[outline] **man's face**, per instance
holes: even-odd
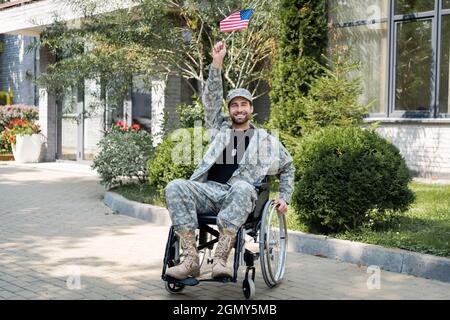
[[[232,99],[229,105],[229,111],[232,122],[236,124],[241,124],[245,123],[251,119],[251,116],[253,112],[253,107],[251,103],[246,99],[241,97],[237,97],[233,99]]]

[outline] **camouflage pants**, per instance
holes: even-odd
[[[212,181],[208,181],[204,183],[190,180],[177,179],[170,182],[165,189],[165,194],[167,206],[175,231],[194,230],[198,228],[198,215],[213,213],[217,215],[217,224],[220,230],[227,229],[236,233],[240,227],[246,220],[249,214],[253,211],[257,195],[255,187],[244,181],[238,181],[231,186],[226,184],[222,184]]]

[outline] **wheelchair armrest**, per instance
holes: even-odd
[[[269,183],[267,182],[261,182],[259,183],[255,183],[253,184],[256,189],[258,192],[268,190],[269,188]]]

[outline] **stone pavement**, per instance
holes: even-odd
[[[22,166],[9,162],[0,162],[0,299],[243,299],[241,276],[239,282],[227,284],[203,283],[196,287],[187,287],[182,294],[174,296],[167,293],[160,278],[163,254],[168,228],[157,226],[130,217],[113,214],[101,201],[105,190],[98,183],[98,177],[81,170],[60,170],[64,165],[58,164],[58,170],[53,170],[51,165]],[[450,299],[450,284],[385,271],[381,271],[380,289],[368,289],[367,282],[370,276],[365,267],[302,254],[289,253],[285,279],[278,288],[267,289],[257,264],[256,299]]]

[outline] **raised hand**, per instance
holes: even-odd
[[[212,54],[213,60],[213,65],[217,68],[221,69],[223,65],[223,61],[226,54],[226,46],[225,42],[221,41],[220,41],[214,45]]]

